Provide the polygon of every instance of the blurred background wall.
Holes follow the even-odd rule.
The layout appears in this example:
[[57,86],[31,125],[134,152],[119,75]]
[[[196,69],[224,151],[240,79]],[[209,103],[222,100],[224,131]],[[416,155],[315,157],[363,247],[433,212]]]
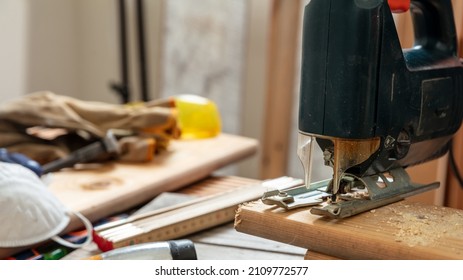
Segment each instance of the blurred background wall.
[[[223,173],[263,179],[286,175],[303,178],[302,169],[296,155],[297,141],[297,106],[299,83],[301,21],[304,7],[309,0],[64,0],[1,0],[0,5],[0,99],[2,103],[30,92],[45,90],[82,99],[119,103],[121,98],[110,86],[121,82],[120,3],[125,2],[127,28],[128,76],[131,101],[141,101],[140,71],[138,61],[137,4],[143,3],[148,95],[151,100],[186,93],[202,95],[216,102],[222,115],[224,132],[255,138],[262,144],[257,156],[224,171]],[[414,177],[423,179],[422,174],[431,174],[429,180],[447,181],[447,159],[444,158],[412,171]],[[413,44],[413,33],[408,14],[397,16],[397,26],[404,48]],[[332,172],[322,166],[320,152],[315,159],[314,180],[330,177]],[[463,0],[454,0],[457,29],[462,35],[463,21]],[[440,205],[445,196],[442,192],[429,199]],[[454,190],[451,197],[463,196],[461,192]],[[450,185],[455,183],[453,178],[449,178]]]

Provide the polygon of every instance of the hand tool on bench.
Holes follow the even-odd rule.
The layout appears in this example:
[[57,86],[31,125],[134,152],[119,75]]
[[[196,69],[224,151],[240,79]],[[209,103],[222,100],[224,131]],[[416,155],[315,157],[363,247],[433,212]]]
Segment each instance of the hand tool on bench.
[[109,130],[104,138],[88,145],[71,153],[71,154],[61,159],[56,160],[46,164],[42,165],[43,174],[60,170],[64,168],[71,167],[78,163],[86,163],[98,158],[104,155],[110,156],[111,155],[116,155],[120,153],[119,145],[117,140],[113,133]]

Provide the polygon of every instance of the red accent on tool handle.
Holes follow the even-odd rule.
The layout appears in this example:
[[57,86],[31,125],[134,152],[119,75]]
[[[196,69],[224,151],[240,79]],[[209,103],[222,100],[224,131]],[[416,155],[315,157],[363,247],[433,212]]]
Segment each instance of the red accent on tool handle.
[[388,3],[392,12],[395,13],[402,13],[408,11],[410,7],[410,0],[388,0]]

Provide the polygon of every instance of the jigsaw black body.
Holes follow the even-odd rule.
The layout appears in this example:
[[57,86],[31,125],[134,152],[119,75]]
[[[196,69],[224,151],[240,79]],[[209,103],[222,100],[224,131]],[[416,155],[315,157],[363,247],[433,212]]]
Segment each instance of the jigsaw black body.
[[[457,40],[451,0],[412,0],[410,8],[414,25],[415,45],[410,49],[402,49],[388,0],[312,0],[305,8],[303,28],[303,47],[299,110],[299,126],[300,140],[298,152],[306,172],[310,172],[311,151],[315,141],[325,154],[325,163],[333,167],[333,177],[324,190],[328,195],[324,206],[312,208],[312,212],[337,218],[350,216],[438,186],[434,184],[422,186],[411,183],[404,168],[440,157],[446,153],[453,135],[460,127],[463,115],[463,64],[457,54]],[[348,194],[354,189],[360,190],[364,195],[356,197]],[[310,176],[306,175],[306,181],[310,181]]]

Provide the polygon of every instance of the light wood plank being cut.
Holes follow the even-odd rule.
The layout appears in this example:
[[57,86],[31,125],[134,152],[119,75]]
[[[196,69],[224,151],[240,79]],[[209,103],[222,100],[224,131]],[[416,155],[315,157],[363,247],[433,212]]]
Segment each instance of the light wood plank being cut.
[[334,258],[347,259],[463,259],[463,211],[455,209],[404,201],[386,206],[348,218],[339,220],[334,220],[310,214],[309,208],[304,208],[288,211],[270,205],[266,205],[259,201],[255,201],[240,206],[235,219],[235,227],[237,231],[305,248],[316,253]]

